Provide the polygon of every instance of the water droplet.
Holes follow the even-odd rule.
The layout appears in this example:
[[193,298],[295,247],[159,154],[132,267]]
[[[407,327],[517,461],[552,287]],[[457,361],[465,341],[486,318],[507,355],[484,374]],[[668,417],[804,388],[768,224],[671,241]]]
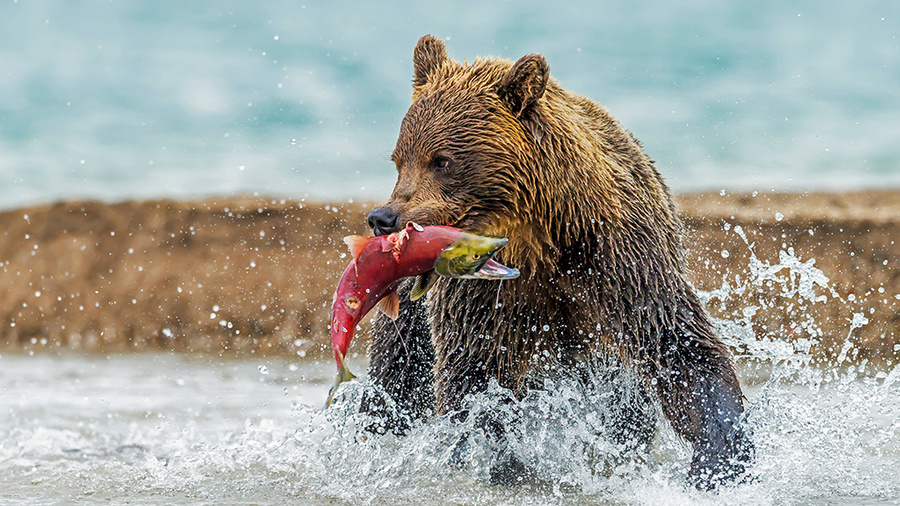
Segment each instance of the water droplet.
[[258,368],[259,372],[264,375],[270,374],[266,366],[264,365],[260,365]]
[[782,213],[780,212],[776,212],[775,215],[775,220],[780,222],[781,221],[782,221],[784,217]]

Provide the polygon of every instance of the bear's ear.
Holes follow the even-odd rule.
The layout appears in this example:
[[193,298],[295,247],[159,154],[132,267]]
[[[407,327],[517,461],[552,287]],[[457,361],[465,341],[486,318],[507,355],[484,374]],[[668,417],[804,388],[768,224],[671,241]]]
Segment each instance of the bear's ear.
[[539,54],[529,54],[518,60],[502,79],[497,92],[505,102],[515,116],[519,117],[527,109],[534,104],[544,94],[549,78],[549,67],[544,57]]
[[529,54],[518,60],[501,80],[498,89],[498,94],[513,114],[528,127],[538,143],[543,136],[544,127],[539,100],[545,92],[549,79],[549,67],[544,57],[539,54]]
[[430,73],[448,59],[444,43],[431,35],[425,35],[419,39],[415,48],[413,56],[414,70],[414,75],[413,82],[414,86],[420,86],[425,84]]

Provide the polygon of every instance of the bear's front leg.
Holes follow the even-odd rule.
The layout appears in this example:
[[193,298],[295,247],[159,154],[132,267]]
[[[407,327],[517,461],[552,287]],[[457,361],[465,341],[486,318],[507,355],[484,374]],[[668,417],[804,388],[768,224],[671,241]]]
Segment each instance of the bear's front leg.
[[403,282],[398,290],[400,299],[399,314],[396,320],[392,320],[382,313],[376,317],[370,351],[369,375],[382,390],[390,396],[397,409],[389,411],[383,398],[370,394],[362,401],[364,411],[382,418],[385,429],[398,433],[404,432],[413,420],[423,418],[435,410],[433,365],[434,354],[424,300],[410,301],[409,294],[414,282],[410,279]]
[[[474,413],[470,412],[463,405],[463,400],[467,393],[476,393],[486,389],[488,381],[481,366],[459,376],[447,376],[441,373],[437,374],[436,389],[438,393],[438,409],[445,413],[452,413],[455,420],[462,421],[470,418],[475,428],[479,430],[492,448],[492,453],[489,471],[489,482],[493,485],[513,485],[533,477],[535,471],[524,464],[516,455],[511,446],[511,427],[519,423],[519,413],[514,409],[509,410],[497,408]],[[454,460],[463,461],[467,458],[467,453],[470,449],[468,441],[464,439],[453,449]],[[498,404],[513,404],[514,398],[510,397],[503,399],[497,399]]]
[[[545,322],[534,319],[547,312],[535,312],[518,303],[529,292],[520,280],[507,281],[501,286],[495,281],[484,281],[441,279],[429,301],[429,308],[435,354],[434,390],[437,414],[451,414],[457,421],[475,417],[471,420],[493,449],[489,473],[490,484],[511,485],[528,479],[534,472],[516,457],[511,444],[511,426],[518,424],[518,414],[515,409],[502,409],[500,405],[513,402],[519,386],[517,373],[520,366],[528,362],[517,357],[532,357],[536,351],[527,354],[517,349],[521,344],[534,341],[532,327],[539,328]],[[468,412],[465,400],[468,395],[486,392],[491,380],[496,380],[499,385],[512,391],[511,396],[504,400],[497,400],[499,407],[475,413]],[[465,459],[468,448],[465,443],[455,449],[456,459]]]
[[733,482],[744,476],[752,458],[753,446],[742,427],[743,409],[740,403],[741,393],[733,374],[729,377],[725,376],[709,376],[698,378],[693,384],[692,394],[700,417],[697,438],[693,441],[694,453],[688,479],[697,487],[703,489],[711,489],[721,482]]
[[699,489],[712,489],[721,483],[734,481],[746,473],[753,456],[753,446],[742,427],[743,416],[742,393],[731,362],[723,346],[712,334],[712,329],[695,329],[683,334],[674,342],[670,342],[660,361],[661,369],[656,372],[656,384],[663,410],[676,432],[692,444],[694,452],[688,479]]

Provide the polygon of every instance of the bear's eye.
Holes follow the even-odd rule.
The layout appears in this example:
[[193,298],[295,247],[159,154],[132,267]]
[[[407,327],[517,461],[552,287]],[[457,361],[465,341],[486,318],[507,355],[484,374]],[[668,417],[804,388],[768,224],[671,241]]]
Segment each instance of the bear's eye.
[[439,155],[434,157],[431,161],[431,169],[436,171],[441,172],[445,171],[449,169],[451,165],[451,159],[445,156]]

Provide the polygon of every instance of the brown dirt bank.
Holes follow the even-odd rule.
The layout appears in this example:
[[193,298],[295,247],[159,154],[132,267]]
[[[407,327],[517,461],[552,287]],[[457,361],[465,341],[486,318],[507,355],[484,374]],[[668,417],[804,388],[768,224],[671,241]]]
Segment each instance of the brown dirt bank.
[[[347,261],[341,237],[352,233],[365,234],[364,218],[370,204],[312,204],[277,199],[230,197],[189,202],[167,200],[117,203],[67,202],[0,212],[0,349],[68,349],[103,352],[154,349],[168,349],[188,352],[328,355],[327,323],[333,289]],[[716,290],[728,282],[730,296],[713,297],[708,306],[712,314],[751,325],[760,339],[786,339],[801,345],[809,341],[829,360],[840,353],[850,335],[849,360],[897,361],[900,335],[900,190],[831,194],[702,194],[681,196],[678,200],[686,226],[687,259],[695,285],[702,290]],[[751,250],[757,267],[775,266],[790,248],[803,264],[812,259],[829,280],[830,290],[814,286],[812,294],[827,297],[827,302],[803,302],[780,294],[803,287],[802,266],[771,273],[766,282],[751,273]],[[850,332],[853,314],[862,314],[869,322]],[[365,330],[354,350],[364,352]]]

